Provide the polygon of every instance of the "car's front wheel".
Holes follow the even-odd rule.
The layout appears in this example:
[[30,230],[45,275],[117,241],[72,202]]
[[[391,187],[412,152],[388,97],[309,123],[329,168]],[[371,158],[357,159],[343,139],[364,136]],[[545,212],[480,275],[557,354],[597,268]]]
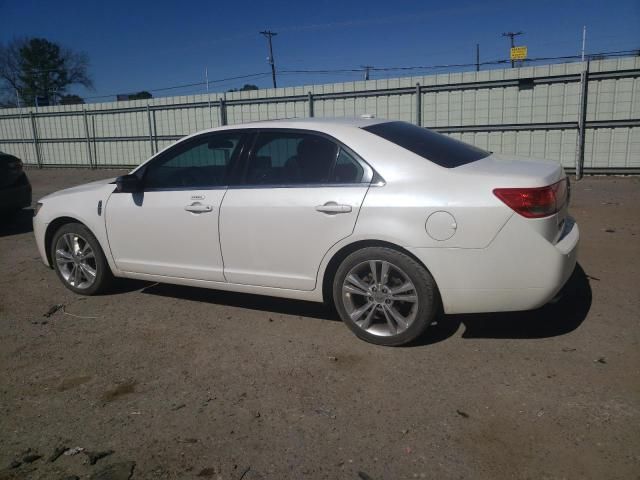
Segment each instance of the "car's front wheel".
[[108,265],[104,254],[96,238],[84,225],[77,223],[69,223],[60,227],[53,236],[51,247],[51,256],[56,273],[64,285],[69,289],[77,293],[85,295],[92,295],[104,292],[111,286],[113,275]]
[[333,290],[334,303],[342,319],[357,336],[369,342],[382,345],[395,346],[406,344],[416,339],[423,334],[433,320],[437,310],[437,298],[435,282],[427,270],[412,258],[404,253],[385,247],[367,247],[352,253],[343,260],[334,277]]

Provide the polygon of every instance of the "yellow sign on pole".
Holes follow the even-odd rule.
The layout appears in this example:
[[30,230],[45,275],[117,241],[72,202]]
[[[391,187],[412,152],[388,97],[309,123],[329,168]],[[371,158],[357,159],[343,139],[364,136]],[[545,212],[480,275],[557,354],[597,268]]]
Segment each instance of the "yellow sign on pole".
[[527,46],[515,46],[510,49],[510,59],[513,60],[525,60],[527,57]]

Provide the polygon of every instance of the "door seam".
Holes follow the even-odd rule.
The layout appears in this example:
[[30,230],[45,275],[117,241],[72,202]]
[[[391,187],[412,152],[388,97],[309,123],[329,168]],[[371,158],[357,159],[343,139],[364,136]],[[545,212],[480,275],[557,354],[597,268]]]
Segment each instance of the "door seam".
[[217,220],[218,226],[217,231],[218,229],[218,240],[219,248],[222,264],[222,273],[225,283],[229,283],[226,277],[225,271],[224,252],[223,254],[221,235],[221,221],[222,207],[227,193],[228,193],[229,189],[227,188],[224,193],[219,205],[218,210]]
[[364,206],[365,200],[368,193],[373,185],[369,184],[365,193],[362,198],[362,200],[356,216],[352,230],[348,235],[340,239],[330,246],[323,256],[318,267],[316,274],[316,278],[314,286],[313,291],[317,290],[319,288],[319,276],[321,268],[329,252],[339,243],[353,235],[355,231],[360,214]]

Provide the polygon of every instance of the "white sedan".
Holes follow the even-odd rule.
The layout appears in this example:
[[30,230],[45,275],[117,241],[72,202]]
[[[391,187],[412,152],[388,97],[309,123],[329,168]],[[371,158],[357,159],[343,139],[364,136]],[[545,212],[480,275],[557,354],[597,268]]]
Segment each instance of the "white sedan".
[[408,123],[368,118],[350,119],[298,119],[262,122],[212,129],[189,136],[158,153],[128,175],[75,187],[48,195],[38,202],[33,229],[43,262],[54,269],[65,286],[75,292],[91,296],[108,288],[114,276],[305,300],[333,302],[343,321],[359,338],[382,345],[401,345],[420,337],[441,309],[446,313],[471,313],[534,309],[547,303],[558,293],[575,268],[579,230],[567,212],[570,185],[563,169],[557,162],[503,157]]

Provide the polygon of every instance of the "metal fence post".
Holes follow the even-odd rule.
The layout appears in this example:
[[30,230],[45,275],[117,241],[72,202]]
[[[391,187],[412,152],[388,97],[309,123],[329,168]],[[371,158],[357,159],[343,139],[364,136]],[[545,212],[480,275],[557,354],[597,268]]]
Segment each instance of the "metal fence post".
[[314,100],[312,92],[308,92],[308,111],[309,117],[314,117]]
[[89,166],[91,169],[95,168],[95,167],[92,160],[92,154],[90,138],[89,129],[88,124],[87,113],[86,109],[83,109],[83,115],[85,131],[86,145],[87,149]]
[[35,116],[33,112],[28,113],[30,116],[32,129],[33,139],[33,143],[35,151],[38,168],[42,168],[41,154],[39,146],[38,137],[37,125]]
[[579,108],[578,127],[578,132],[575,165],[575,170],[576,180],[580,180],[583,176],[584,159],[585,151],[585,137],[587,110],[589,71],[590,62],[588,59],[583,65],[583,69],[581,73],[580,82],[581,91]]
[[148,120],[150,151],[151,155],[155,154],[154,153],[154,137],[152,123],[151,115],[150,110],[150,106],[147,104],[146,108]]
[[227,125],[227,117],[226,106],[226,102],[224,98],[220,98],[219,102],[220,114],[220,125],[222,126]]
[[422,126],[422,109],[421,94],[421,90],[420,83],[416,83],[416,89],[415,93],[416,99],[416,125],[418,126]]
[[27,141],[24,124],[23,113],[22,108],[20,104],[20,99],[17,89],[16,91],[16,95],[19,111],[20,134],[21,134],[23,157],[26,163],[28,158],[26,147],[26,141]]
[[98,162],[98,156],[96,140],[96,124],[95,119],[96,119],[95,115],[92,115],[91,118],[92,143],[93,153],[93,158],[95,167],[97,168]]
[[155,152],[159,152],[158,141],[157,127],[156,116],[156,109],[151,109],[153,128],[153,132],[155,143]]

